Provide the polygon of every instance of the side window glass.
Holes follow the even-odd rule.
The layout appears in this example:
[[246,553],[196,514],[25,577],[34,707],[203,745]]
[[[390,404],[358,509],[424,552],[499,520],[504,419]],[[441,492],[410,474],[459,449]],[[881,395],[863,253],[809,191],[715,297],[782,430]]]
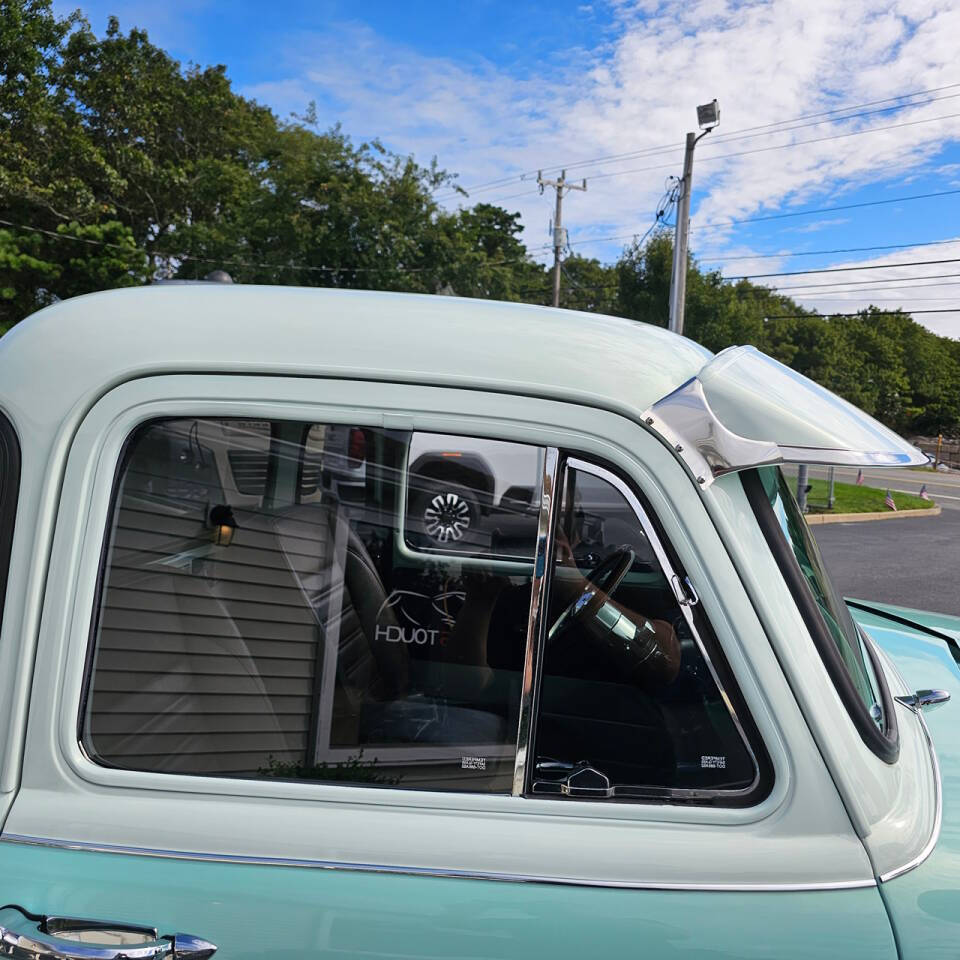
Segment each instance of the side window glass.
[[12,425],[0,414],[0,623],[2,621],[14,527],[18,498],[20,471],[20,454],[18,441]]
[[83,740],[90,757],[109,766],[171,773],[508,793],[512,786],[543,453],[536,447],[348,425],[193,419],[152,422],[133,435],[118,475],[83,723]]
[[641,505],[618,479],[585,465],[567,467],[556,531],[531,784],[532,793],[586,798],[691,799],[748,794],[757,783],[758,767],[736,717],[732,714],[688,609],[681,607],[667,560],[651,527],[640,520]]

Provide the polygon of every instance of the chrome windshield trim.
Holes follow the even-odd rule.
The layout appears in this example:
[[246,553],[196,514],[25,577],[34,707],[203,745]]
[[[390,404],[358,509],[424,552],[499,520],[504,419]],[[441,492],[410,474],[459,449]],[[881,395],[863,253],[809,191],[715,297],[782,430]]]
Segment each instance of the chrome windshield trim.
[[919,451],[875,451],[828,447],[809,447],[781,444],[774,441],[758,441],[741,436],[726,427],[709,404],[701,378],[693,377],[649,408],[641,416],[642,421],[668,445],[687,467],[697,482],[705,487],[724,474],[761,466],[785,463],[811,463],[831,465],[893,467],[926,464],[927,458]]
[[[748,795],[755,790],[759,783],[761,774],[760,764],[731,699],[724,686],[696,625],[691,603],[679,604],[682,614],[737,731],[752,762],[754,771],[753,781],[746,787],[734,790],[692,790],[671,789],[668,794],[672,797],[735,797]],[[668,583],[674,578],[679,578],[654,527],[640,501],[627,483],[611,471],[590,462],[571,457],[566,460],[565,469],[573,469],[590,474],[611,484],[627,501],[640,523],[652,547]]]
[[695,376],[640,415],[646,424],[661,436],[687,466],[701,485],[707,486],[718,476],[748,467],[782,462],[782,454],[776,443],[750,440],[734,433],[724,426],[708,403],[702,383]]
[[907,873],[922,864],[932,853],[939,839],[942,827],[943,805],[942,776],[936,750],[925,719],[921,711],[917,708],[906,705],[901,702],[901,706],[912,714],[919,722],[930,756],[932,771],[935,807],[933,828],[927,843],[917,855],[906,863],[879,876],[880,882],[886,882]]
[[774,883],[724,883],[662,882],[654,880],[609,880],[589,878],[544,876],[531,874],[478,871],[459,869],[358,863],[354,862],[189,852],[113,844],[61,840],[14,834],[2,834],[0,842],[86,852],[220,863],[275,866],[330,870],[346,870],[355,872],[470,879],[517,883],[530,883],[600,888],[745,892],[785,892],[857,889],[875,887],[877,881],[873,878],[818,882]]
[[535,556],[524,660],[512,794],[521,797],[525,790],[529,753],[533,740],[536,717],[537,683],[546,629],[546,582],[553,551],[554,521],[556,514],[560,457],[558,448],[550,447],[545,452],[541,485],[541,495]]

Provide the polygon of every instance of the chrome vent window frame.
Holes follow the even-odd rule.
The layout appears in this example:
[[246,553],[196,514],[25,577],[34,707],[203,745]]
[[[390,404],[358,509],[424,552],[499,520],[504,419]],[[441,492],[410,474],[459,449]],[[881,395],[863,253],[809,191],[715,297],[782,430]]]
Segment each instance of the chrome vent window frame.
[[605,801],[643,803],[708,803],[729,806],[760,803],[769,793],[773,782],[773,771],[761,737],[752,720],[745,724],[734,700],[742,704],[745,717],[749,714],[741,694],[730,695],[736,680],[726,663],[723,669],[730,674],[730,684],[725,683],[697,622],[702,605],[688,576],[675,565],[650,515],[628,482],[611,470],[594,462],[561,453],[551,480],[552,497],[547,498],[547,478],[545,469],[540,521],[549,523],[547,535],[538,539],[537,560],[525,662],[533,666],[528,695],[528,673],[524,671],[524,701],[532,712],[525,723],[522,711],[513,795],[542,798],[548,795],[536,790],[532,778],[533,765],[531,759],[536,743],[536,715],[543,678],[544,649],[546,638],[547,605],[553,572],[552,560],[559,506],[570,470],[578,470],[610,483],[625,499],[640,523],[668,583],[678,582],[686,585],[697,599],[677,602],[716,688],[753,765],[754,776],[749,786],[737,789],[704,789],[636,786],[611,790]]

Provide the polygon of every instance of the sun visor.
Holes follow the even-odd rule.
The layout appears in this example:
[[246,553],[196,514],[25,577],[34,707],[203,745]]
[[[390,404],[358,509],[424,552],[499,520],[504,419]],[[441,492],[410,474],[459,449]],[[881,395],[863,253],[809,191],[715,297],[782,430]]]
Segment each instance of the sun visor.
[[754,348],[742,345],[722,351],[702,368],[697,376],[652,406],[645,414],[646,422],[677,450],[702,484],[719,475],[764,464],[788,462],[864,466],[902,466],[926,464],[926,456],[894,432],[843,399]]

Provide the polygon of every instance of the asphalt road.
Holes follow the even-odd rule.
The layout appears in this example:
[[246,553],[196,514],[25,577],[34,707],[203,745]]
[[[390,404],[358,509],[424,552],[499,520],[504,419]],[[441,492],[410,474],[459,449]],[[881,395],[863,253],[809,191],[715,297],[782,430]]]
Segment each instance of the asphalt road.
[[[812,529],[833,578],[843,595],[869,600],[880,600],[960,616],[960,474],[939,474],[901,470],[869,470],[864,472],[865,484],[918,493],[921,484],[926,482],[929,495],[944,508],[938,517],[907,517],[882,521],[815,525]],[[837,479],[849,482],[857,472],[837,469]],[[812,467],[810,472],[823,477],[825,469]]]

